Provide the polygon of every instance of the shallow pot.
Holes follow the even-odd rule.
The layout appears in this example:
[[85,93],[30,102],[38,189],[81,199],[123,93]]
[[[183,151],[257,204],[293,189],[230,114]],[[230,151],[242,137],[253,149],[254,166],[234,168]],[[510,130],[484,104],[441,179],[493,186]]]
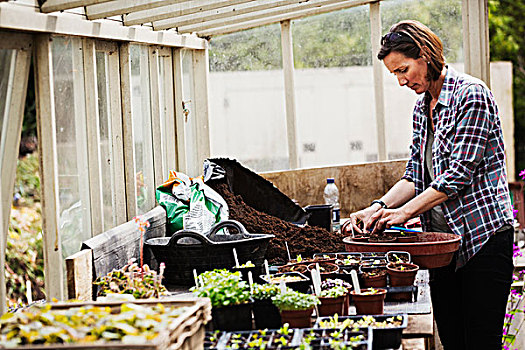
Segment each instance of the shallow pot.
[[281,310],[280,312],[281,316],[282,324],[288,323],[290,328],[310,328],[312,325],[312,321],[311,317],[313,312],[313,308],[303,310]]
[[273,304],[271,299],[261,299],[259,300],[255,300],[253,304],[253,314],[255,322],[256,329],[277,329],[281,327],[281,316],[279,311],[277,307]]
[[252,302],[246,302],[248,303],[219,307],[212,307],[212,318],[213,328],[216,330],[232,331],[245,330],[252,330]]
[[321,303],[318,307],[319,316],[333,316],[334,314],[343,315],[343,308],[345,304],[346,295],[339,297],[335,298],[331,297],[318,297]]
[[354,302],[356,309],[357,315],[376,315],[383,314],[384,304],[384,300],[386,296],[386,289],[379,288],[375,290],[379,291],[374,294],[362,294],[363,292],[370,291],[370,289],[363,289],[359,294],[354,291],[351,292]]

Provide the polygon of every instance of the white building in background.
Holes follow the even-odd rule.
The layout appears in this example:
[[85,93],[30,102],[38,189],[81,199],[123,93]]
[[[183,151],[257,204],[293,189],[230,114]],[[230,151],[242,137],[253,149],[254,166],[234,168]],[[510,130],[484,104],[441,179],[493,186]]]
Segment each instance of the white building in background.
[[[338,164],[377,161],[377,147],[372,66],[359,67],[308,69],[295,70],[295,82],[299,163],[300,167],[312,167]],[[288,169],[288,155],[282,70],[263,71],[210,72],[210,132],[212,156],[226,156],[234,158],[257,171]],[[386,148],[389,159],[408,158],[412,127],[411,115],[417,95],[407,88],[399,86],[396,78],[385,69]],[[513,152],[508,152],[509,178],[513,179],[514,169],[512,95],[512,65],[506,62],[491,63],[492,88],[499,105],[507,149]],[[456,70],[463,71],[463,64],[451,64]]]

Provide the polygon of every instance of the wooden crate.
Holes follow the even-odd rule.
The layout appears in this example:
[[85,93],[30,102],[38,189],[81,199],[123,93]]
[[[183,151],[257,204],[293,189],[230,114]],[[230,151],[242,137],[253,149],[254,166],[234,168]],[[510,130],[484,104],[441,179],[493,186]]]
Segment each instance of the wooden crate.
[[167,329],[159,334],[154,340],[144,344],[125,344],[118,342],[108,342],[101,344],[71,344],[33,345],[20,346],[11,348],[7,347],[2,349],[10,349],[14,350],[19,349],[35,350],[46,349],[73,349],[77,350],[98,349],[122,349],[155,350],[167,349],[172,350],[180,350],[199,349],[203,348],[204,332],[204,325],[211,320],[211,304],[209,298],[177,297],[169,297],[171,298],[137,300],[130,302],[74,302],[68,303],[64,302],[54,303],[51,304],[53,310],[67,309],[85,306],[110,307],[117,313],[123,303],[132,303],[142,305],[149,305],[153,306],[159,303],[166,307],[187,307],[188,309],[171,323]]

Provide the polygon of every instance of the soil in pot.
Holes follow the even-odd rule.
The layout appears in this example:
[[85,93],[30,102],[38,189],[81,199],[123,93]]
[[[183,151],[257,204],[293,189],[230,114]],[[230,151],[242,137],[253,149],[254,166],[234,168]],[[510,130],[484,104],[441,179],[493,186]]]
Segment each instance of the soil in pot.
[[377,268],[375,269],[371,269],[368,271],[363,271],[361,277],[362,283],[364,287],[369,288],[379,288],[387,286],[387,274],[386,270]]
[[396,237],[396,242],[399,243],[412,243],[417,241],[417,234],[405,233],[401,233],[403,234],[398,234]]
[[255,323],[256,329],[276,329],[281,327],[281,316],[279,311],[277,307],[273,304],[271,299],[259,299],[254,301],[253,306],[253,312]]
[[313,308],[303,310],[280,310],[281,315],[281,319],[283,324],[288,323],[290,328],[308,328],[312,326],[312,318]]
[[212,308],[212,318],[213,328],[216,330],[228,331],[243,330],[252,330],[252,302],[242,304]]
[[335,264],[326,262],[321,262],[317,263],[313,263],[307,266],[309,271],[315,269],[317,264],[319,265],[320,271],[321,279],[324,280],[327,278],[332,278],[334,274],[335,274],[339,271],[339,267]]
[[293,265],[284,265],[279,267],[278,269],[279,273],[292,272],[296,272],[303,273],[307,271],[307,266],[302,264],[295,264]]
[[383,314],[384,305],[384,301],[386,294],[386,290],[381,288],[369,288],[365,289],[362,289],[360,294],[353,291],[351,292],[354,302],[356,308],[357,314],[362,315],[374,315]]
[[411,258],[410,253],[402,251],[389,251],[387,254],[387,261],[390,262],[402,262],[409,263],[411,262]]
[[368,242],[373,243],[392,243],[396,241],[396,237],[395,236],[387,235],[371,235],[368,241]]
[[343,308],[345,304],[345,300],[348,299],[346,295],[339,297],[335,298],[331,297],[318,297],[321,303],[318,307],[319,316],[333,316],[334,314],[343,315]]
[[354,241],[359,242],[368,242],[369,240],[369,236],[357,235],[350,238]]

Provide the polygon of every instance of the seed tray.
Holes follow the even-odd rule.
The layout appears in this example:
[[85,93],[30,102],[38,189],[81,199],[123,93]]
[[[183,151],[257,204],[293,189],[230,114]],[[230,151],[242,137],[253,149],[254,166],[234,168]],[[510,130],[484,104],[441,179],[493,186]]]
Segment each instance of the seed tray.
[[[207,333],[206,340],[213,339],[213,341],[205,341],[205,349],[210,350],[237,349],[264,349],[269,350],[278,349],[283,350],[292,349],[296,349],[302,345],[308,344],[310,350],[320,350],[339,349],[343,346],[351,347],[351,349],[360,350],[372,350],[372,336],[373,332],[371,328],[366,328],[358,330],[344,329],[299,329],[295,328],[287,330],[287,334],[283,334],[282,330],[263,330],[232,332],[217,334],[210,332]],[[351,339],[355,337],[359,337],[359,339]]]
[[[400,347],[401,343],[402,332],[408,325],[408,314],[384,314],[386,315],[362,316],[346,316],[338,317],[337,322],[341,327],[346,320],[359,321],[366,321],[372,318],[377,322],[383,322],[392,317],[401,318],[401,324],[391,327],[383,327],[383,328],[375,326],[370,327],[373,331],[373,349],[396,349]],[[331,317],[319,317],[315,323],[314,328],[322,328],[321,323],[324,321],[329,321]],[[334,327],[334,324],[330,324],[329,327]],[[363,329],[360,326],[359,329]]]

